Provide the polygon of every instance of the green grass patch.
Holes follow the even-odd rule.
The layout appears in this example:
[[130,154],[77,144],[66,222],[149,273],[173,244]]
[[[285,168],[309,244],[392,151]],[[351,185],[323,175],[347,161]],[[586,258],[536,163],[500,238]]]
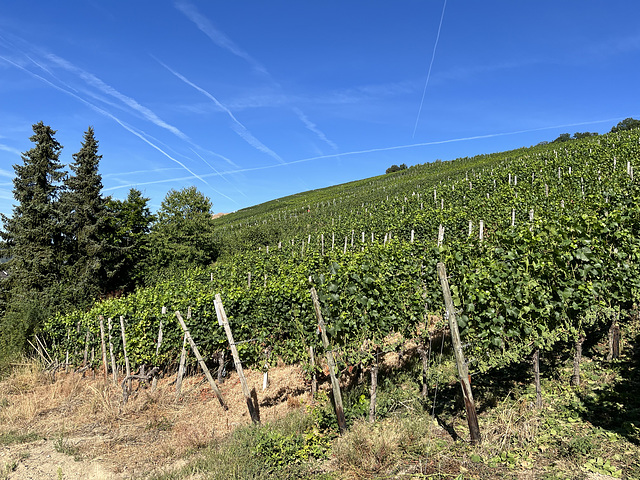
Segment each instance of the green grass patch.
[[22,433],[11,430],[12,431],[8,431],[0,433],[0,445],[6,446],[14,444],[30,443],[40,439],[42,437],[35,433]]

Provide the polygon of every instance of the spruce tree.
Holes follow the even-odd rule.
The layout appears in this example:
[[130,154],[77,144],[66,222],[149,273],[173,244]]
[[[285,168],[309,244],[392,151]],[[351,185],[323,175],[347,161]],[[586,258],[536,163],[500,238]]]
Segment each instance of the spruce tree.
[[12,288],[24,291],[42,291],[60,280],[61,240],[59,198],[63,187],[60,182],[65,174],[59,161],[59,155],[62,147],[54,137],[56,132],[41,122],[32,126],[35,134],[29,138],[36,145],[22,155],[23,165],[17,164],[13,166],[15,173],[13,194],[16,202],[11,219],[2,215],[4,230],[1,234],[4,242],[4,256],[10,258],[7,267],[11,280]]
[[41,122],[33,125],[34,136],[29,137],[35,146],[22,155],[22,164],[14,165],[15,174],[13,194],[16,201],[12,218],[2,215],[3,229],[0,233],[3,241],[1,256],[11,259],[2,267],[10,274],[4,286],[7,294],[7,310],[0,325],[0,345],[5,351],[22,349],[31,333],[38,328],[54,306],[59,302],[58,291],[61,277],[62,251],[62,237],[59,198],[64,185],[60,183],[65,174],[59,161],[59,155],[62,147],[55,138],[55,130]]
[[107,208],[109,212],[108,222],[110,226],[108,231],[109,243],[112,247],[106,260],[112,273],[109,278],[106,290],[110,292],[123,291],[131,291],[137,286],[143,284],[147,272],[145,267],[149,253],[149,237],[150,227],[155,218],[148,206],[149,198],[144,197],[139,190],[132,188],[125,200],[109,199],[107,203]]
[[95,138],[93,128],[89,127],[85,133],[81,148],[78,153],[73,154],[73,163],[69,166],[73,173],[65,181],[66,189],[61,198],[61,209],[64,213],[64,234],[66,259],[65,264],[65,276],[68,281],[68,293],[70,302],[75,306],[81,307],[95,299],[101,292],[106,283],[109,273],[103,260],[109,248],[105,232],[107,226],[106,215],[106,202],[101,193],[102,187],[101,176],[98,172],[99,163],[102,157],[98,152],[98,142]]

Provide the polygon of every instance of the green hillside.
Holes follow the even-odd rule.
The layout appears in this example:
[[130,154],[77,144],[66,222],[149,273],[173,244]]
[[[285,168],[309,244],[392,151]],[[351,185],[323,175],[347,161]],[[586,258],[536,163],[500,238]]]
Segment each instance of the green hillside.
[[[171,363],[180,347],[180,329],[167,336],[157,359],[151,338],[157,330],[162,305],[170,310],[193,308],[193,328],[201,329],[203,347],[211,355],[224,344],[223,334],[207,325],[213,321],[212,295],[220,293],[241,339],[261,338],[245,349],[245,361],[259,363],[264,344],[288,360],[305,359],[306,347],[314,343],[315,319],[308,291],[313,283],[320,293],[334,340],[358,352],[362,338],[380,338],[398,332],[411,339],[428,314],[441,314],[443,306],[434,264],[442,260],[450,273],[464,335],[473,338],[471,352],[484,352],[476,367],[482,370],[520,360],[537,348],[549,349],[599,331],[630,310],[638,297],[638,187],[632,176],[640,145],[637,130],[501,153],[414,166],[404,171],[282,198],[216,219],[222,254],[218,262],[206,271],[183,272],[183,276],[95,306],[90,312],[70,314],[49,323],[51,338],[62,350],[64,336],[73,341],[78,320],[95,330],[97,316],[125,316],[138,333],[131,355],[138,361]],[[84,342],[83,332],[76,339]]]
[[[451,351],[443,350],[448,333],[442,290],[435,267],[439,261],[446,265],[470,377],[481,390],[483,409],[515,387],[527,400],[537,397],[517,382],[527,381],[531,359],[541,357],[545,375],[561,380],[545,387],[563,394],[558,401],[542,395],[560,409],[546,420],[535,420],[558,455],[581,448],[564,440],[577,432],[555,428],[569,407],[577,409],[570,418],[582,418],[632,443],[640,442],[640,407],[624,392],[638,384],[630,377],[638,363],[631,355],[638,336],[637,306],[640,295],[640,187],[633,173],[640,160],[640,129],[493,154],[413,166],[403,171],[286,197],[217,218],[216,234],[221,256],[211,267],[177,272],[173,277],[123,297],[98,302],[88,311],[70,312],[48,320],[44,333],[52,357],[79,365],[83,351],[100,346],[99,317],[125,320],[129,359],[136,370],[141,364],[175,372],[183,341],[183,332],[172,312],[191,310],[186,324],[207,362],[213,365],[228,345],[224,330],[218,326],[213,296],[220,293],[243,365],[261,368],[281,362],[301,364],[310,375],[322,373],[309,365],[309,346],[324,354],[310,292],[313,286],[318,292],[331,348],[341,372],[371,372],[387,352],[411,360],[401,373],[388,373],[379,416],[389,415],[407,402],[418,402],[422,413],[459,415]],[[535,465],[532,442],[520,439],[513,444],[489,445],[491,460],[471,455],[483,466]],[[347,393],[346,407],[350,424],[364,415],[371,404],[363,385]],[[590,471],[620,475],[625,464],[618,453],[614,464],[578,457]],[[604,377],[608,358],[617,363],[601,390],[567,390],[569,381],[578,386],[582,374],[595,386]],[[318,411],[317,427],[336,431],[335,416]],[[583,350],[599,362],[582,373],[580,355]],[[608,334],[620,331],[627,354],[621,362],[615,339]],[[123,364],[121,335],[112,335],[117,363]],[[424,394],[444,389],[440,398]],[[163,341],[158,343],[158,331],[162,323]],[[608,406],[595,408],[600,399]]]

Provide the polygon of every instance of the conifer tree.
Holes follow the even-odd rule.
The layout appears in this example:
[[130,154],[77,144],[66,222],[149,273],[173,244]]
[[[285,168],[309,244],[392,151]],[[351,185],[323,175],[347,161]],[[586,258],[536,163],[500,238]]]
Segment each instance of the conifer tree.
[[59,198],[63,188],[61,181],[65,174],[59,161],[59,155],[62,147],[54,137],[56,131],[40,122],[32,126],[34,133],[29,139],[36,145],[22,155],[22,164],[14,165],[15,174],[13,194],[16,202],[12,217],[2,216],[3,228],[0,232],[2,239],[0,256],[11,259],[2,267],[10,275],[3,286],[7,295],[7,310],[0,325],[0,346],[4,350],[19,350],[23,348],[27,338],[37,329],[59,300],[58,291],[61,277],[62,251],[62,237],[59,204]]
[[144,197],[139,190],[132,188],[125,200],[109,199],[107,203],[109,214],[108,220],[110,227],[108,231],[109,243],[112,247],[106,260],[112,273],[109,278],[106,290],[110,292],[117,291],[131,291],[137,286],[142,284],[146,274],[145,266],[149,252],[149,234],[151,225],[155,218],[148,206],[149,198]]
[[82,306],[96,298],[101,292],[109,274],[102,260],[110,247],[105,237],[107,209],[106,202],[101,193],[102,187],[101,176],[98,172],[99,163],[102,157],[98,152],[98,142],[95,138],[93,128],[89,127],[85,133],[81,148],[78,153],[73,154],[73,163],[69,166],[73,173],[65,181],[66,189],[61,198],[61,209],[64,213],[65,247],[65,277],[67,277],[69,288],[67,292],[70,302],[75,306]]
[[60,182],[65,174],[59,161],[59,155],[62,147],[54,137],[56,132],[41,122],[33,126],[34,135],[29,138],[36,145],[22,155],[23,165],[13,165],[16,174],[13,192],[16,203],[11,219],[2,215],[4,230],[1,234],[4,242],[3,255],[11,259],[7,264],[13,289],[25,291],[43,291],[60,279],[61,241],[59,199],[63,186]]

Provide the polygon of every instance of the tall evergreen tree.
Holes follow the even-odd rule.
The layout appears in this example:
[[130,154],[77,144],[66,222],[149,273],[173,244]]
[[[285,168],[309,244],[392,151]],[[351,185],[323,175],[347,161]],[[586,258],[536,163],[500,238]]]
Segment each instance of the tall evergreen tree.
[[85,133],[81,148],[78,153],[73,154],[73,163],[69,166],[73,173],[65,181],[66,190],[61,197],[61,208],[64,213],[65,247],[66,258],[65,265],[65,273],[68,280],[68,290],[69,300],[76,306],[83,306],[98,297],[106,283],[109,272],[102,260],[110,247],[105,234],[107,223],[106,201],[101,194],[102,187],[101,176],[98,172],[99,163],[102,157],[98,152],[98,142],[95,138],[93,128],[89,127]]
[[42,291],[60,280],[61,241],[59,198],[64,187],[60,182],[65,174],[59,161],[59,155],[62,147],[54,137],[56,131],[40,122],[33,126],[34,135],[29,138],[36,145],[22,155],[23,165],[13,165],[15,172],[13,195],[17,203],[11,218],[2,215],[4,230],[1,234],[4,242],[3,255],[11,259],[6,265],[11,278],[12,288],[27,291]]
[[107,208],[109,212],[109,243],[113,246],[108,257],[109,268],[112,273],[108,281],[106,290],[110,292],[119,290],[130,291],[142,284],[146,274],[145,266],[149,251],[149,234],[151,226],[155,218],[148,207],[149,198],[143,197],[140,191],[132,188],[125,200],[110,199],[107,203]]
[[35,146],[22,155],[22,164],[14,165],[15,174],[13,194],[16,201],[12,218],[2,215],[3,229],[0,233],[2,251],[0,256],[10,258],[3,268],[10,274],[5,284],[7,296],[7,310],[0,325],[0,345],[4,351],[22,349],[31,333],[39,327],[50,311],[60,300],[56,291],[60,286],[62,257],[62,237],[59,204],[59,198],[63,188],[61,181],[65,174],[59,161],[59,155],[62,147],[54,137],[56,131],[40,122],[33,126],[34,135],[29,138]]

